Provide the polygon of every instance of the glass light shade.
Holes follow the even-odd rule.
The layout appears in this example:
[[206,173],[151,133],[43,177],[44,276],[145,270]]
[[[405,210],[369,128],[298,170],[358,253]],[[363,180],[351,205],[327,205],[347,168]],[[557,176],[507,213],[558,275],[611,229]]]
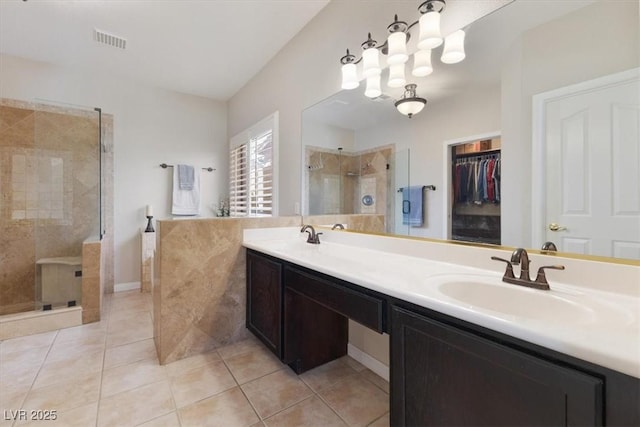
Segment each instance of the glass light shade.
[[375,75],[367,78],[366,83],[365,96],[372,98],[376,98],[382,94],[381,89],[380,79],[380,75]]
[[413,99],[409,98],[401,102],[397,103],[396,107],[399,112],[410,117],[420,112],[424,107],[426,103],[422,98]]
[[405,33],[401,31],[396,31],[398,32],[391,33],[388,38],[388,52],[387,63],[390,65],[403,64],[408,61],[407,47],[406,43],[407,37]]
[[465,57],[464,45],[465,33],[463,30],[458,30],[446,37],[445,42],[445,46],[441,58],[441,62],[448,64],[454,64],[462,61]]
[[417,47],[421,50],[426,50],[435,48],[441,45],[443,41],[440,28],[440,13],[432,11],[422,15],[419,20],[419,27],[420,29]]
[[405,65],[401,63],[402,64],[397,64],[389,66],[389,78],[387,84],[390,87],[394,88],[401,87],[405,86],[406,82],[405,75]]
[[418,50],[414,55],[414,64],[412,72],[412,75],[418,77],[425,77],[433,72],[433,68],[431,62],[431,50]]
[[377,48],[368,48],[363,51],[363,77],[368,78],[373,76],[377,76],[381,74],[381,70],[379,62],[379,52]]
[[355,63],[350,63],[342,65],[342,83],[341,88],[347,90],[356,89],[359,85],[357,74],[357,68]]

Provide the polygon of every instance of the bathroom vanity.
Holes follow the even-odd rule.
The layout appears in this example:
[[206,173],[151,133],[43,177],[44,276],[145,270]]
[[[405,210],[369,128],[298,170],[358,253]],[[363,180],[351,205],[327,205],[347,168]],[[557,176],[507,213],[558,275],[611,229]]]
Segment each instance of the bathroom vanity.
[[[534,309],[540,303],[551,306],[555,314],[541,309],[540,316],[550,317],[556,333],[546,323],[527,317],[532,313],[500,315],[499,296],[490,293],[503,291],[516,307],[520,296],[507,285],[500,283],[500,273],[392,253],[386,253],[344,245],[347,233],[332,232],[327,240],[344,240],[338,243],[310,245],[299,239],[244,239],[247,250],[247,327],[298,374],[346,354],[348,337],[347,322],[349,318],[377,332],[390,334],[390,404],[392,425],[640,425],[640,381],[638,377],[638,352],[637,319],[627,305],[621,308],[624,314],[615,314],[615,300],[594,303],[627,330],[632,341],[618,350],[615,340],[619,331],[613,331],[601,342],[602,331],[595,318],[579,317],[587,313],[569,305],[576,302],[569,297],[575,290],[558,285],[560,294],[538,294],[547,291],[517,289]],[[465,284],[487,292],[489,300],[460,291]],[[591,345],[602,346],[603,357],[580,345],[581,341],[592,341]],[[486,301],[495,301],[489,312],[481,308]],[[402,251],[402,242],[392,242],[397,253]],[[572,317],[578,319],[575,328],[566,326]],[[370,239],[380,236],[356,237]],[[395,274],[389,271],[401,267]]]

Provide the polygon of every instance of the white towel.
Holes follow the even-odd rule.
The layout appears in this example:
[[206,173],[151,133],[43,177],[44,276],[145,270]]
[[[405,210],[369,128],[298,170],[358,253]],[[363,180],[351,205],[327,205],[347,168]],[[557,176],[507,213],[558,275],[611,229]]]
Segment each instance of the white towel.
[[194,167],[194,175],[193,188],[190,190],[180,190],[179,177],[178,167],[173,167],[173,180],[172,213],[174,215],[199,215],[200,205],[200,170]]

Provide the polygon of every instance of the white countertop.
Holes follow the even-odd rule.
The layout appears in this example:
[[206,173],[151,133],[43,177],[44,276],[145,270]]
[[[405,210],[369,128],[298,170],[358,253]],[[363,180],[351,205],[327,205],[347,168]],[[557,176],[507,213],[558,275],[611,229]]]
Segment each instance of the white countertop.
[[[323,230],[320,245],[306,244],[306,233],[301,234],[298,228],[245,229],[244,246],[370,289],[566,354],[636,377],[640,379],[640,289],[640,283],[625,284],[630,280],[640,277],[640,268],[595,262],[588,263],[557,257],[550,262],[543,256],[531,256],[531,273],[533,277],[539,265],[562,264],[577,271],[565,277],[580,278],[590,268],[594,269],[592,276],[611,276],[612,272],[620,271],[617,279],[624,281],[623,292],[617,292],[614,286],[599,290],[596,285],[584,286],[560,282],[564,271],[554,271],[547,274],[552,291],[541,291],[501,282],[504,264],[489,260],[492,255],[508,258],[509,253],[503,250],[436,243],[381,236]],[[465,264],[442,261],[448,258]],[[476,268],[486,260],[486,268]]]

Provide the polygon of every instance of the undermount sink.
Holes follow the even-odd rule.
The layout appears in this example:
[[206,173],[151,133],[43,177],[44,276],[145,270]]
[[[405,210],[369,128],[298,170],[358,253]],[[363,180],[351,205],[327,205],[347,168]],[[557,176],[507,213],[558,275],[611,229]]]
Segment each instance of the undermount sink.
[[590,323],[596,319],[596,312],[590,307],[559,295],[553,291],[538,290],[505,283],[499,277],[476,275],[446,275],[433,277],[432,282],[442,294],[474,308],[482,309],[505,315],[521,317],[532,319],[541,319],[573,323]]

